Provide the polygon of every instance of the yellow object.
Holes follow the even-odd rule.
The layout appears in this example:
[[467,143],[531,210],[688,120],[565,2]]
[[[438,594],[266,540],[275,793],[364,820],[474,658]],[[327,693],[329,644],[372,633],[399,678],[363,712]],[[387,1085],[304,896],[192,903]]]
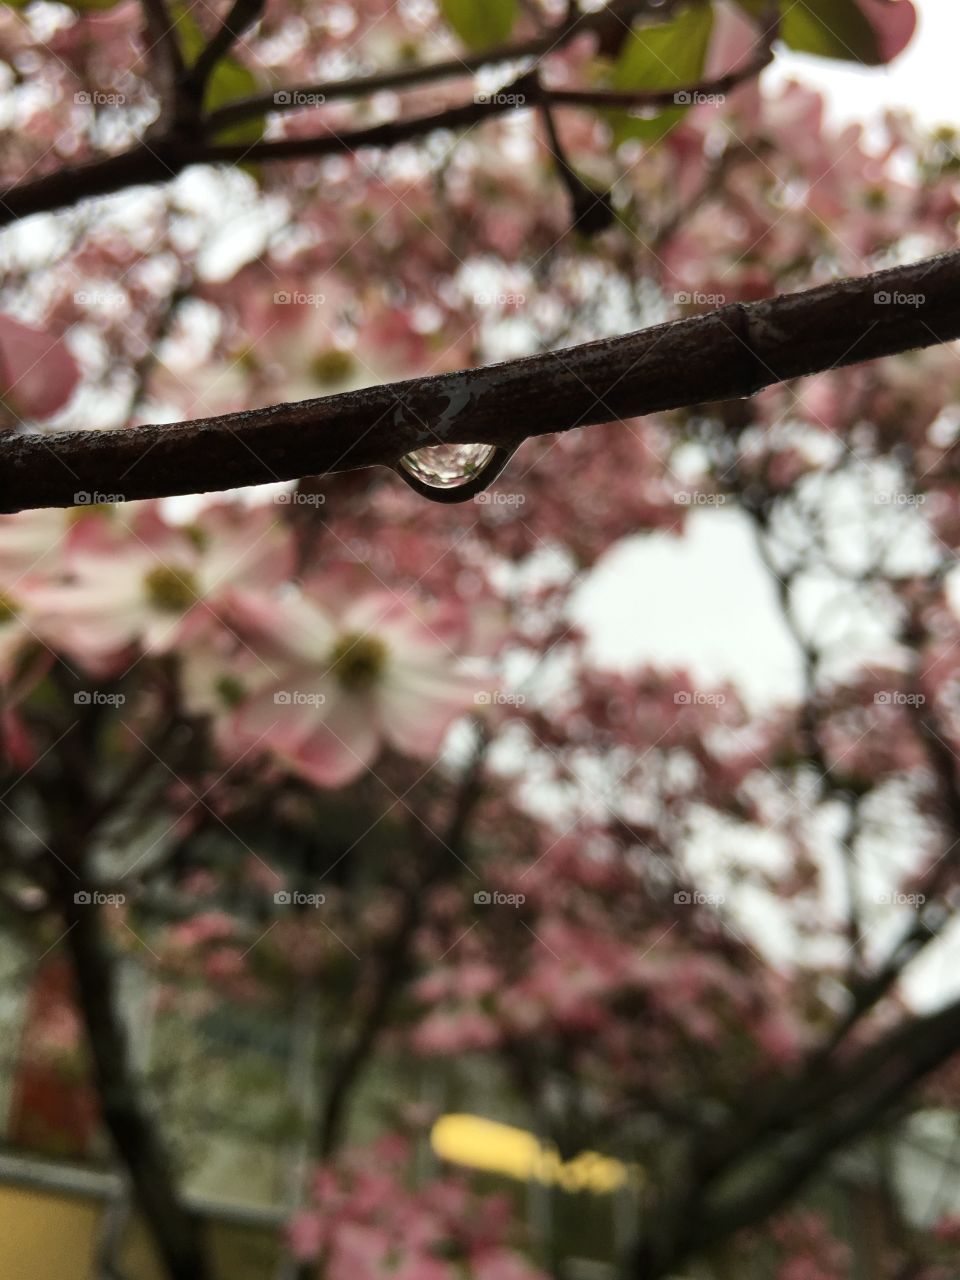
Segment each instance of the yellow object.
[[555,1150],[544,1146],[533,1134],[518,1128],[468,1114],[450,1114],[437,1119],[431,1133],[431,1145],[436,1155],[446,1161],[524,1181],[535,1179],[547,1184],[555,1184],[568,1192],[588,1191],[598,1194],[610,1194],[621,1188],[628,1179],[628,1167],[618,1160],[587,1151],[568,1161],[562,1161]]
[[88,1280],[101,1206],[90,1201],[4,1185],[0,1189],[0,1280],[74,1280]]

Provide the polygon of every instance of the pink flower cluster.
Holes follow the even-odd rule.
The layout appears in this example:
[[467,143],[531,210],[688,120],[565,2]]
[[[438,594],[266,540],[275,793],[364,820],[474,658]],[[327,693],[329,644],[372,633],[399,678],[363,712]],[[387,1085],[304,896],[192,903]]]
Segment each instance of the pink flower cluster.
[[157,503],[112,511],[94,509],[74,515],[44,511],[0,519],[0,674],[15,705],[56,661],[73,673],[84,703],[91,680],[106,686],[97,692],[111,705],[121,705],[142,662],[165,660],[176,668],[176,697],[183,714],[207,718],[223,754],[235,761],[267,755],[320,787],[341,786],[371,767],[382,748],[423,759],[434,759],[453,719],[475,708],[481,667],[470,670],[462,657],[469,637],[467,611],[438,607],[412,591],[391,590],[371,577],[293,579],[293,538],[277,507],[210,506],[189,526],[172,522]]
[[544,1274],[506,1243],[511,1224],[511,1206],[506,1197],[474,1195],[464,1181],[449,1175],[438,1177],[414,1190],[405,1184],[404,1174],[411,1154],[405,1139],[389,1137],[366,1149],[346,1153],[316,1174],[312,1193],[317,1205],[294,1218],[288,1235],[295,1255],[304,1260],[323,1258],[327,1280],[368,1280],[389,1275],[392,1280],[453,1280],[466,1273],[476,1280],[545,1280]]

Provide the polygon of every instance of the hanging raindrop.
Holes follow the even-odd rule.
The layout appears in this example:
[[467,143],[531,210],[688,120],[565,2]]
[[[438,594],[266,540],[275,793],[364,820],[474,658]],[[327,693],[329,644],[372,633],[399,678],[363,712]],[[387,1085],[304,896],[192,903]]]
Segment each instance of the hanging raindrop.
[[421,448],[403,457],[397,467],[398,472],[408,485],[421,495],[438,502],[453,503],[469,500],[495,480],[512,455],[512,451],[488,444],[444,444]]

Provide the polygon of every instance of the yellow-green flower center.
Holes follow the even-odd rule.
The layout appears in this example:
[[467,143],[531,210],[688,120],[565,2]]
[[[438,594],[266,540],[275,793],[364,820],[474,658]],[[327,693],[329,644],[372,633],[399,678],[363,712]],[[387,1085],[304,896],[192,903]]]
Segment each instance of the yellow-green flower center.
[[206,530],[195,524],[191,524],[184,527],[183,531],[185,536],[192,544],[196,549],[202,551],[206,549],[209,543],[209,535]]
[[246,695],[246,690],[242,680],[230,673],[224,673],[216,680],[215,689],[217,694],[226,707],[233,708],[239,706],[243,701]]
[[13,620],[18,615],[18,609],[12,599],[4,593],[0,591],[0,624]]
[[346,634],[335,644],[329,659],[329,668],[341,687],[350,692],[361,692],[370,688],[382,674],[387,658],[387,649],[384,643],[376,637],[356,634]]
[[351,375],[354,369],[355,362],[351,352],[338,348],[330,348],[315,356],[311,365],[311,370],[316,380],[324,385],[332,385],[343,381]]
[[167,613],[183,613],[195,603],[198,597],[197,584],[191,573],[186,570],[161,566],[148,573],[145,580],[146,593],[150,604],[159,611]]

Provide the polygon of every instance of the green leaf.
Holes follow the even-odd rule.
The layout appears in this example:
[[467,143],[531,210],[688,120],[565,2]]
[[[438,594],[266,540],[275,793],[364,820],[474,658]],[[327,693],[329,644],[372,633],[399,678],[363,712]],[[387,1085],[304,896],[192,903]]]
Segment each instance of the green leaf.
[[[80,13],[93,13],[108,10],[116,6],[122,0],[60,0],[69,7]],[[31,0],[26,0],[27,4]]]
[[[781,36],[786,45],[795,50],[815,55],[873,66],[883,65],[899,52],[912,34],[911,16],[915,18],[915,12],[908,0],[902,0],[899,6],[889,6],[891,18],[874,16],[872,20],[856,0],[779,0],[782,19]],[[768,0],[735,0],[739,7],[753,19],[761,19],[768,6]],[[909,10],[899,22],[893,10],[904,6]],[[892,22],[894,30],[891,36],[889,29]],[[894,43],[891,51],[889,47],[891,37]]]
[[[86,13],[94,13],[111,9],[121,2],[121,0],[60,0],[64,5],[81,14]],[[0,0],[0,5],[14,9],[25,9],[33,0]]]
[[447,22],[470,49],[483,49],[504,42],[510,35],[517,17],[517,0],[440,0],[440,8]]
[[872,26],[854,0],[781,0],[782,18],[781,35],[787,46],[795,50],[820,56],[878,66],[883,60],[878,38]]
[[[700,6],[682,11],[670,24],[635,27],[623,45],[611,79],[612,88],[621,91],[656,91],[695,86],[702,77],[714,21],[713,7]],[[644,120],[618,111],[613,122],[617,143],[631,137],[650,142],[659,140],[680,122],[689,107],[681,104],[664,110]]]
[[[259,88],[255,77],[249,69],[233,59],[227,58],[219,62],[207,86],[204,102],[207,111],[212,111],[237,99],[250,96]],[[217,136],[219,142],[254,142],[261,138],[264,125],[262,116],[223,129]]]

